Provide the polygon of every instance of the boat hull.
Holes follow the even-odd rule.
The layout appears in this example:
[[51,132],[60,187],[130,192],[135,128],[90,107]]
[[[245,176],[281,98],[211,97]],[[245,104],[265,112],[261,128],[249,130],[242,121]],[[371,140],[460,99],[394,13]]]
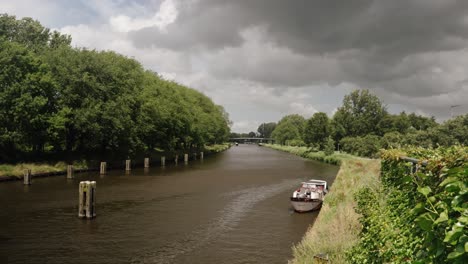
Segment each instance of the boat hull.
[[291,203],[293,207],[296,212],[306,212],[316,210],[320,208],[322,204],[322,200],[316,199],[303,199],[291,198]]

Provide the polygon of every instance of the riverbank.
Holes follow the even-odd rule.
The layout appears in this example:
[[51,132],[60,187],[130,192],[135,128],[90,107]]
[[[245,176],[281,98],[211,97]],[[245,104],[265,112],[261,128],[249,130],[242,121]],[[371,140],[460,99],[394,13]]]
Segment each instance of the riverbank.
[[346,263],[345,252],[358,242],[358,237],[361,227],[358,220],[359,216],[354,209],[356,205],[354,198],[354,193],[359,189],[365,186],[380,184],[378,182],[380,171],[380,160],[370,159],[366,159],[343,153],[336,152],[328,157],[322,152],[310,152],[308,148],[304,147],[296,147],[273,145],[265,145],[274,149],[288,152],[302,157],[334,164],[340,164],[340,169],[332,186],[324,201],[322,208],[314,224],[309,229],[304,236],[301,242],[293,247],[293,253],[294,257],[289,263],[311,263],[316,255],[321,254],[327,254],[331,263]]
[[[19,180],[23,178],[24,169],[31,169],[32,177],[39,177],[61,175],[66,175],[67,163],[62,161],[54,164],[40,163],[29,163],[7,164],[0,164],[0,181],[6,181]],[[98,166],[97,162],[75,161],[73,164],[75,172],[80,172],[84,171],[97,170]],[[206,156],[224,151],[230,148],[232,144],[226,143],[208,146],[205,146],[204,151],[204,155]],[[158,153],[160,154],[151,155],[151,159],[154,164],[159,164],[161,156],[166,156],[167,161],[172,161],[176,154],[172,154]],[[115,161],[113,162],[108,162],[108,169],[123,167],[122,161]],[[134,165],[139,165],[143,164],[143,158],[139,158],[140,162],[134,162]],[[182,154],[179,154],[179,159],[183,158]]]

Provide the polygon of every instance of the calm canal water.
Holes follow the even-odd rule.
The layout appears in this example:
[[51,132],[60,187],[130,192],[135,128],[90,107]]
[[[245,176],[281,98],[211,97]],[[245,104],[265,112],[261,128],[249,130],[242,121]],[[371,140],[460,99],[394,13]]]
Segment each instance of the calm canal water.
[[[0,183],[0,263],[202,263],[286,263],[292,256],[291,246],[300,241],[309,226],[317,216],[317,212],[301,214],[294,213],[289,203],[289,196],[302,180],[313,178],[333,181],[339,167],[306,160],[293,155],[253,145],[240,145],[222,153],[208,157],[203,161],[191,161],[189,165],[170,165],[165,168],[135,169],[130,174],[120,171],[110,171],[106,176],[99,176],[97,172],[75,175],[75,179],[69,181],[63,176],[34,179],[32,186],[23,186],[21,182]],[[97,180],[97,218],[90,220],[77,219],[78,182],[82,180]]]

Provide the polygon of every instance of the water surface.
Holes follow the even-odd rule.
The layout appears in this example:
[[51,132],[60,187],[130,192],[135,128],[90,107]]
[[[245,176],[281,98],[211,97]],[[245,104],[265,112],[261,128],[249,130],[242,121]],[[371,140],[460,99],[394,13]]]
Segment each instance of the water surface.
[[[286,263],[292,256],[291,246],[300,241],[309,226],[317,216],[317,212],[302,214],[293,213],[288,199],[293,190],[298,187],[301,181],[312,178],[333,181],[339,167],[308,160],[289,154],[254,145],[241,145],[225,152],[183,165],[168,164],[165,168],[135,169],[128,174],[122,171],[110,171],[106,176],[99,176],[97,172],[76,174],[74,180],[68,180],[63,176],[35,179],[31,186],[23,186],[21,182],[0,183],[0,263],[195,263]],[[97,180],[97,218],[89,221],[77,218],[78,183],[82,180]]]

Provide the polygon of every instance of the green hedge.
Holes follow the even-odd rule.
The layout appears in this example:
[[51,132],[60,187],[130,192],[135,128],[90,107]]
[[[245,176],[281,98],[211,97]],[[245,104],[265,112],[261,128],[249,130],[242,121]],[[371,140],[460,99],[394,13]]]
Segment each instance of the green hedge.
[[[360,220],[362,227],[359,244],[347,253],[351,263],[468,263],[468,237],[467,233],[468,215],[468,190],[467,186],[468,178],[468,147],[454,147],[431,150],[416,148],[401,150],[388,150],[382,152],[381,188],[363,188],[356,195],[357,206],[356,211],[362,215]],[[418,165],[418,171],[414,172],[412,163],[402,160],[401,156],[407,156],[427,161],[427,166]]]

